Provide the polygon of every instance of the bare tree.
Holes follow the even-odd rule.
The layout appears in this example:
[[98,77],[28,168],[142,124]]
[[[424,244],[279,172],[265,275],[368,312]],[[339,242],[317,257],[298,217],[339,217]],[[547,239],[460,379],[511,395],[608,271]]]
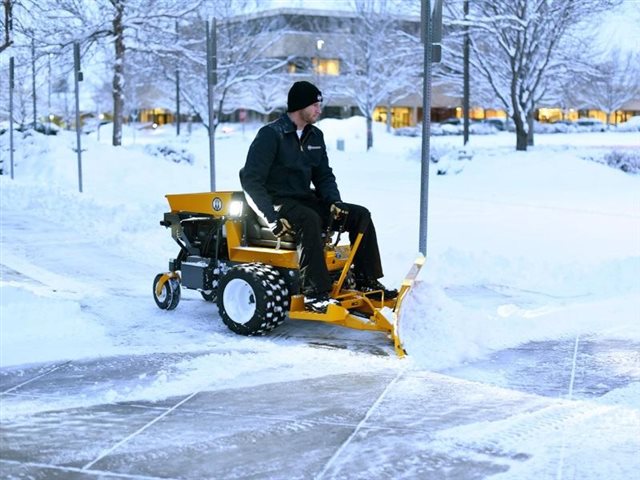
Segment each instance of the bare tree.
[[342,63],[344,70],[341,83],[337,93],[343,94],[354,100],[366,120],[367,136],[367,150],[373,146],[373,114],[377,106],[391,104],[405,97],[407,91],[413,90],[421,72],[420,55],[419,31],[412,31],[415,23],[406,22],[394,15],[389,3],[384,0],[356,0],[355,5],[356,16],[353,20],[350,34],[345,36]]
[[636,52],[623,52],[617,49],[602,56],[603,60],[596,62],[591,74],[580,78],[577,83],[575,93],[580,105],[586,108],[593,108],[604,111],[607,115],[607,123],[610,122],[611,114],[618,110],[628,102],[640,96],[640,54]]
[[12,0],[2,0],[3,9],[3,13],[2,20],[0,20],[0,24],[2,27],[3,34],[2,43],[0,43],[0,53],[4,50],[8,48],[13,42],[11,34],[12,32],[12,25],[13,19],[12,10],[13,4]]
[[[97,45],[107,42],[112,44],[112,55],[113,135],[112,142],[114,146],[121,145],[125,94],[125,70],[127,65],[126,56],[129,49],[146,49],[148,55],[161,54],[174,39],[164,35],[164,31],[173,26],[174,19],[187,15],[197,9],[200,2],[190,2],[185,7],[185,2],[178,0],[96,0],[92,2],[85,2],[78,0],[25,0],[29,5],[30,14],[35,17],[38,27],[36,34],[41,44],[55,46],[62,50],[67,50],[75,41],[80,42],[84,55],[92,55]],[[155,50],[164,38],[168,41],[159,50]]]
[[[250,9],[254,2],[250,0],[221,0],[216,2],[213,9],[206,9],[201,13],[202,17],[189,27],[190,40],[189,47],[180,52],[184,73],[181,80],[183,98],[194,113],[198,114],[207,128],[216,129],[222,115],[230,112],[239,106],[238,101],[229,101],[233,93],[238,94],[270,75],[283,70],[287,62],[287,58],[272,58],[269,53],[275,43],[279,41],[283,33],[274,23],[277,19],[242,14]],[[207,90],[205,29],[206,21],[215,18],[215,26],[217,49],[216,81],[213,88],[215,119],[209,119]]]
[[[552,96],[559,85],[558,80],[571,71],[571,55],[567,54],[567,45],[574,45],[571,38],[579,24],[588,19],[592,22],[595,15],[617,4],[620,0],[568,0],[562,1],[540,0],[476,0],[471,3],[470,17],[464,19],[460,8],[449,8],[451,18],[450,23],[454,28],[469,25],[471,30],[470,41],[472,67],[485,78],[493,94],[514,122],[516,130],[516,150],[526,150],[528,143],[532,141],[532,127],[535,108],[542,99]],[[456,51],[446,51],[455,57]]]
[[267,75],[259,80],[247,82],[235,91],[232,96],[233,100],[228,104],[234,108],[244,108],[253,110],[266,116],[278,110],[282,110],[286,108],[286,92],[291,83],[290,79],[287,74],[279,73]]

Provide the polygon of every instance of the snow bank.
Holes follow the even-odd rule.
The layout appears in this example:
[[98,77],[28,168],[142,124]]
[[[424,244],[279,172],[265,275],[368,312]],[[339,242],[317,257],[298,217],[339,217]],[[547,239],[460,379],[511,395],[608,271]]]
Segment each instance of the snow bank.
[[449,292],[441,287],[418,281],[404,301],[399,322],[401,339],[413,362],[420,367],[435,370],[452,367],[495,351],[509,348],[532,341],[555,339],[587,334],[593,334],[606,338],[619,338],[640,341],[640,324],[638,320],[638,306],[640,302],[640,291],[610,298],[578,297],[552,297],[534,292],[521,292],[514,298],[509,297],[514,293],[504,294],[485,286],[477,286]]
[[0,308],[0,337],[2,338],[0,352],[0,364],[4,367],[12,365],[35,363],[62,359],[69,360],[94,356],[97,352],[108,354],[115,351],[111,339],[97,320],[83,311],[80,302],[61,297],[47,289],[36,287],[28,288],[13,286],[11,282],[2,284]]

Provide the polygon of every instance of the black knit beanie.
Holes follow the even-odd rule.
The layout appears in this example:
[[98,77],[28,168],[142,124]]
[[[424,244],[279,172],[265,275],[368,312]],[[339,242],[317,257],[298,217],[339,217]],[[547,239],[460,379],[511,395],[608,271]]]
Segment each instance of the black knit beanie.
[[293,84],[288,93],[288,112],[292,112],[303,109],[312,104],[322,101],[322,92],[314,85],[307,81],[298,81]]

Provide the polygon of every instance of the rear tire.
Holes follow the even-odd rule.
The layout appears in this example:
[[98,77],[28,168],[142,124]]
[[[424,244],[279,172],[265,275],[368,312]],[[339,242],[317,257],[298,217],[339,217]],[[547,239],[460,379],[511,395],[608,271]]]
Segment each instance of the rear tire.
[[180,300],[181,292],[180,284],[177,279],[173,278],[168,279],[164,284],[160,295],[157,295],[156,290],[157,285],[164,274],[160,273],[155,278],[153,282],[153,296],[155,302],[160,309],[167,310],[172,310],[176,308]]
[[237,265],[227,271],[221,280],[218,291],[217,300],[220,316],[229,329],[241,335],[264,335],[285,321],[289,306],[289,293],[285,281],[280,273],[275,268],[259,263]]
[[209,291],[200,291],[200,293],[203,299],[209,302],[215,302],[217,299],[216,290],[213,290]]

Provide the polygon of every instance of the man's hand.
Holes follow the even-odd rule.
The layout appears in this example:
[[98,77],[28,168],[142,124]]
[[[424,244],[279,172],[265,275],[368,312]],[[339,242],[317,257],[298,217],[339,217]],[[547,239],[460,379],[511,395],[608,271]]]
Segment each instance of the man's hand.
[[330,207],[330,212],[333,218],[336,219],[343,217],[348,214],[348,209],[346,205],[342,202],[334,202]]
[[288,221],[284,218],[279,218],[275,223],[271,225],[271,231],[276,237],[280,237],[287,233],[292,231],[292,228]]

